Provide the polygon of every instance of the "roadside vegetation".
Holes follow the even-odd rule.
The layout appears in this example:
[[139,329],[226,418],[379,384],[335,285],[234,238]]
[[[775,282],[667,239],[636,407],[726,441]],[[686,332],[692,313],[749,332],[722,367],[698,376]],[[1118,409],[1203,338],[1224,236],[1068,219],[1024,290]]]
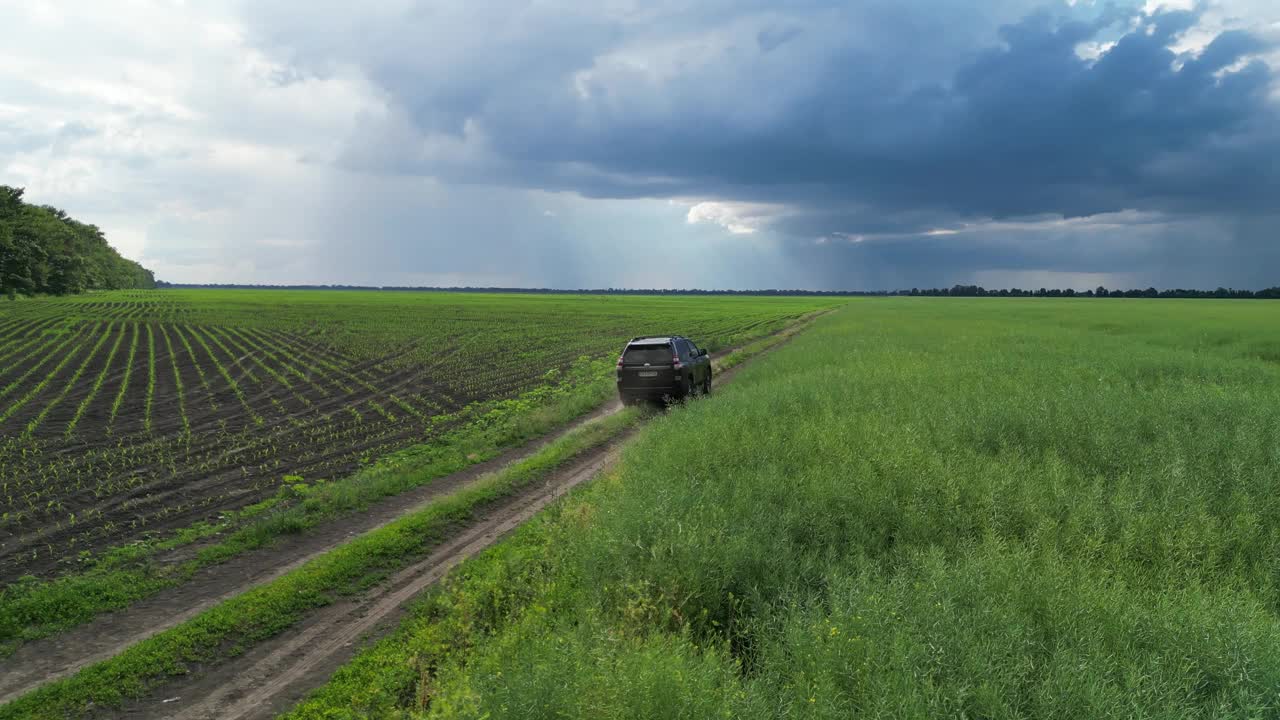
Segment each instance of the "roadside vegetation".
[[647,424],[614,475],[576,493],[511,538],[458,568],[396,633],[366,650],[287,717],[591,718],[606,717],[844,718],[849,717],[1271,717],[1280,706],[1280,503],[1275,498],[1280,465],[1280,308],[1268,304],[1052,301],[1012,302],[899,300],[854,302],[750,368],[717,395]]

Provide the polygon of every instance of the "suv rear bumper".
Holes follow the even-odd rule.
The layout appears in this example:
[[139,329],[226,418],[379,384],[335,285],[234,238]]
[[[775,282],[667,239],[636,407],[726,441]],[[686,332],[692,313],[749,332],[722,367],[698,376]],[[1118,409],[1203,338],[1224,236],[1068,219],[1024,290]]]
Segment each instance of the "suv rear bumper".
[[665,386],[627,387],[620,384],[617,386],[619,397],[625,400],[630,399],[659,399],[666,397],[682,398],[686,395],[686,389],[684,385]]

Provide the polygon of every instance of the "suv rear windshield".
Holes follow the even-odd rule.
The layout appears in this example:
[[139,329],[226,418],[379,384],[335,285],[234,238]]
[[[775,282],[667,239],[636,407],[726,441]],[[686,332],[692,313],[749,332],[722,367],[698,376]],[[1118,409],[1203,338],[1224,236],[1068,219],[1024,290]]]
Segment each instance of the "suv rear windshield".
[[670,364],[673,354],[671,347],[665,344],[660,345],[632,345],[627,348],[624,355],[624,362],[628,364],[641,364],[645,363],[656,364]]

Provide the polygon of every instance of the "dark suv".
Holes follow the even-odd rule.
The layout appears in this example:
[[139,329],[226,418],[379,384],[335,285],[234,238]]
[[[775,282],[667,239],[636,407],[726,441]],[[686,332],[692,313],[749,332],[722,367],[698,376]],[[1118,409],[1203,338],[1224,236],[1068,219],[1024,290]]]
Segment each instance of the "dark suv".
[[621,400],[627,405],[642,399],[654,400],[666,398],[681,399],[696,393],[710,393],[712,374],[710,359],[706,351],[697,347],[691,340],[681,336],[646,336],[634,338],[627,344],[617,362],[617,386]]

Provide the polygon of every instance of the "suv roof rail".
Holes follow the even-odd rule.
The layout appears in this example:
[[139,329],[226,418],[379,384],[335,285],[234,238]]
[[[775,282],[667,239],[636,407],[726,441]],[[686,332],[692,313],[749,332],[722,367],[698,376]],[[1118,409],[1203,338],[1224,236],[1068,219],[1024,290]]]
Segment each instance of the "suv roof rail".
[[668,334],[664,335],[651,335],[634,337],[628,342],[633,342],[639,340],[649,339],[666,338],[674,339],[679,338],[684,338],[681,335]]

